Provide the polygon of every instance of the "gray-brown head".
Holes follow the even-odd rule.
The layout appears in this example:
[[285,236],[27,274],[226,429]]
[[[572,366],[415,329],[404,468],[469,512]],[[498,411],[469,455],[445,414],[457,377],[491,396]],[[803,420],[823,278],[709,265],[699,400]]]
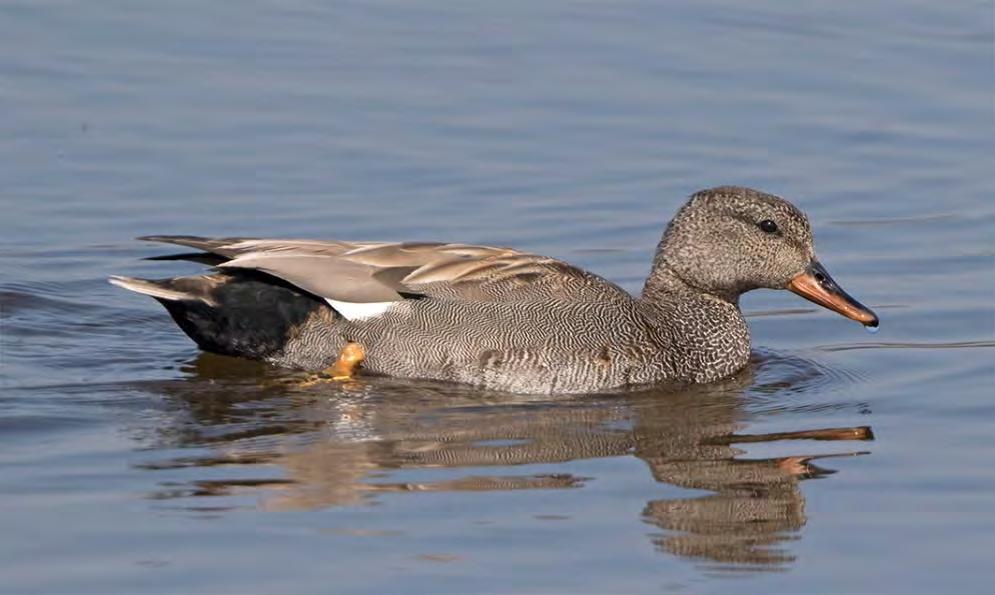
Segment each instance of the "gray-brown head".
[[661,241],[650,280],[672,274],[684,283],[702,291],[733,301],[742,293],[757,288],[788,289],[812,301],[868,326],[876,326],[878,322],[876,315],[844,292],[832,279],[816,258],[810,225],[804,213],[782,198],[744,187],[726,186],[696,192],[679,211],[668,227]]

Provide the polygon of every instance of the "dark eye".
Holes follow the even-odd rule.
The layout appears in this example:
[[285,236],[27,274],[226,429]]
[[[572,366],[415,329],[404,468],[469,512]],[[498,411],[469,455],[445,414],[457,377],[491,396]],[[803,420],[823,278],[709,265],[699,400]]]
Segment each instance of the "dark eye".
[[759,226],[761,230],[767,233],[774,233],[778,231],[778,225],[773,221],[768,219],[760,222]]

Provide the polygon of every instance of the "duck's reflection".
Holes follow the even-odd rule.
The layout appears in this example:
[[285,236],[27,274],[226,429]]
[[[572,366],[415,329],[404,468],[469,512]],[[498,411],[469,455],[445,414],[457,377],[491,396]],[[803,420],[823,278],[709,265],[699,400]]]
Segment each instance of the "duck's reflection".
[[[780,569],[794,559],[786,543],[796,538],[806,519],[798,481],[831,473],[811,463],[814,459],[859,453],[851,452],[817,455],[798,453],[766,459],[746,458],[739,444],[785,440],[871,440],[869,427],[835,428],[773,434],[744,434],[751,394],[767,397],[817,381],[821,371],[803,360],[766,356],[734,379],[709,386],[537,401],[455,387],[381,379],[346,385],[295,388],[273,370],[204,354],[195,362],[191,379],[155,385],[154,389],[189,414],[162,435],[172,445],[210,447],[210,456],[173,459],[146,464],[147,469],[256,465],[262,471],[278,464],[282,476],[259,479],[200,479],[190,482],[163,482],[157,498],[227,495],[238,489],[267,487],[262,493],[263,506],[274,509],[307,509],[364,503],[382,492],[425,491],[477,491],[578,488],[590,479],[566,473],[514,473],[520,466],[633,455],[646,463],[655,481],[709,493],[648,501],[642,513],[643,520],[659,529],[651,537],[658,550],[734,569]],[[398,470],[408,479],[398,482]]]

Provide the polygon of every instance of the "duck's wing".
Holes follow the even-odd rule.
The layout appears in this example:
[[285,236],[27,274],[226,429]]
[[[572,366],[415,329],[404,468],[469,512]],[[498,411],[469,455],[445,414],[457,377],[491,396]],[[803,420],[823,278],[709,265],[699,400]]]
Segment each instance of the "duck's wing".
[[272,275],[331,302],[361,304],[390,302],[416,297],[458,301],[542,302],[565,301],[601,302],[616,299],[631,299],[628,293],[603,278],[556,259],[506,248],[461,244],[399,242],[362,242],[228,238],[213,239],[188,236],[148,236],[139,239],[177,244],[204,250],[227,260],[217,265],[222,268],[252,269]]

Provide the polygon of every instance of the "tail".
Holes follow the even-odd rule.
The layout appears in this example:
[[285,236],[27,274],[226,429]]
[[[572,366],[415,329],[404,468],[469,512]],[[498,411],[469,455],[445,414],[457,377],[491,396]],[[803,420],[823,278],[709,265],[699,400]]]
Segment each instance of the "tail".
[[204,350],[227,355],[266,360],[283,365],[305,368],[323,368],[336,358],[338,341],[323,341],[324,335],[332,335],[332,328],[338,317],[325,302],[279,280],[264,274],[242,270],[202,275],[153,280],[114,276],[108,279],[111,284],[154,298],[164,306],[180,328]]
[[184,277],[159,280],[149,280],[115,275],[108,278],[109,283],[135,292],[153,297],[163,303],[167,302],[200,301],[207,305],[216,305],[210,295],[208,288],[211,284],[207,282],[210,276]]

